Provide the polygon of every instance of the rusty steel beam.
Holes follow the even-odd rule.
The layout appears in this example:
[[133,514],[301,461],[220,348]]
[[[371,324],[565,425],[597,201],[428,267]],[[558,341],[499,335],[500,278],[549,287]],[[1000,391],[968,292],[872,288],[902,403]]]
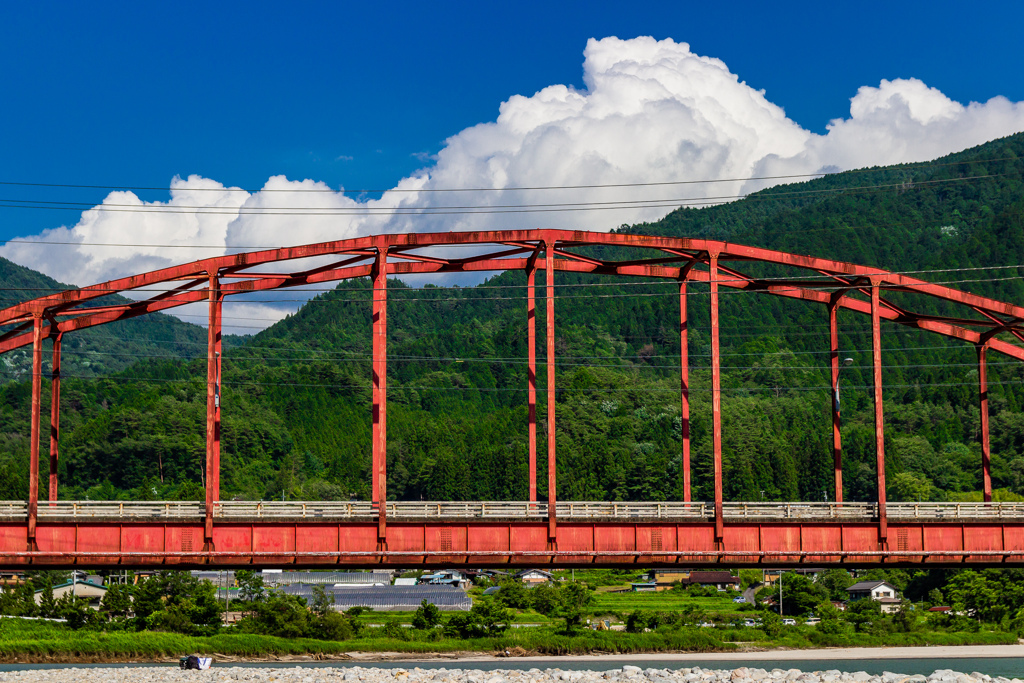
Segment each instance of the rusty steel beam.
[[58,475],[59,453],[61,366],[62,344],[63,333],[51,334],[52,342],[51,385],[51,415],[50,434],[48,499],[51,503],[58,499]]
[[879,537],[884,547],[888,546],[887,531],[885,462],[883,388],[882,381],[882,360],[880,318],[879,288],[873,284],[871,288],[873,388],[874,398],[877,490]]
[[[94,314],[72,321],[63,321],[60,326],[62,331],[69,331],[161,310],[189,302],[178,296],[172,304],[154,303],[166,293],[149,301],[130,305],[121,311],[114,310],[107,314]],[[224,287],[225,294],[238,293],[335,280],[359,276],[351,271],[369,267],[340,269],[326,273],[283,281],[278,278],[234,283],[234,287]],[[917,318],[884,308],[880,315],[885,319],[974,343],[978,342],[980,334],[945,323]],[[560,270],[654,277],[677,278],[681,269],[643,266],[612,268],[608,269],[581,263],[566,264],[556,260],[555,268]],[[490,270],[515,269],[524,267],[525,259],[502,259],[498,261],[487,261],[458,268],[433,264],[393,264],[388,272],[450,272],[456,270]],[[769,287],[761,291],[781,296],[823,302],[827,301],[827,293],[793,287]],[[19,331],[15,330],[0,337],[0,353],[31,343],[31,332],[9,339]],[[266,252],[234,255],[231,261],[233,267],[250,267],[257,261],[266,262]],[[992,349],[1018,359],[1024,359],[1024,349],[999,340],[993,340]],[[869,314],[869,304],[847,297],[841,307]],[[284,250],[284,257],[295,258],[311,255],[313,248],[323,245],[312,245],[301,255],[297,249]],[[103,295],[111,290],[98,285],[103,290],[98,294],[87,292],[80,297],[73,291],[61,295],[72,299]],[[721,285],[741,289],[751,288],[750,282],[732,282],[720,281]],[[795,257],[798,262],[802,259],[817,271],[822,273],[820,260]],[[45,308],[46,302],[42,299],[26,303],[22,307]],[[783,254],[772,262],[789,263],[789,255]],[[695,280],[706,281],[706,273],[695,273]],[[851,272],[866,269],[862,267],[845,264]],[[649,245],[672,252],[670,245]],[[468,242],[481,242],[483,238],[466,240]],[[407,266],[428,265],[429,269]],[[133,284],[142,286],[137,279]],[[346,249],[351,254],[351,244]],[[112,288],[114,283],[104,283]],[[838,262],[825,262],[833,265]]]
[[833,396],[832,405],[833,464],[834,474],[835,502],[843,502],[842,449],[842,440],[840,428],[840,399],[839,378],[840,364],[838,343],[837,308],[838,299],[828,307],[830,335],[830,365]]
[[378,242],[378,249],[373,268],[372,325],[372,380],[373,384],[372,399],[372,498],[378,505],[378,521],[377,538],[380,549],[386,549],[387,537],[387,491],[387,476],[386,461],[387,439],[386,421],[387,409],[387,267],[388,248],[386,242],[382,240]]
[[208,293],[209,307],[207,361],[206,451],[205,468],[205,503],[204,548],[214,551],[213,528],[213,518],[214,506],[219,500],[221,408],[221,391],[222,311],[223,297],[217,272],[210,272],[209,277]]
[[558,567],[586,565],[615,567],[720,565],[733,566],[785,565],[790,566],[935,566],[939,567],[1024,566],[1024,520],[1003,518],[974,522],[957,519],[895,520],[893,525],[902,542],[894,551],[881,544],[871,518],[732,522],[726,527],[724,541],[715,541],[713,523],[705,519],[690,521],[647,519],[634,521],[560,520],[557,549],[549,546],[544,520],[492,520],[457,518],[392,522],[388,548],[379,549],[373,521],[247,520],[215,526],[216,551],[192,550],[190,538],[202,532],[202,521],[169,519],[135,522],[92,519],[42,520],[38,528],[38,549],[25,552],[26,522],[4,522],[0,542],[0,568],[54,568],[165,565],[179,569],[205,565],[260,567],[299,565],[307,567],[364,566],[534,566],[539,562]]
[[848,276],[877,277],[885,288],[904,287],[913,291],[983,309],[996,314],[1024,318],[1024,308],[878,269],[842,262],[780,252],[717,241],[578,231],[553,231],[514,230],[467,233],[418,233],[385,235],[215,257],[180,266],[176,266],[43,297],[0,311],[0,325],[28,314],[38,314],[56,305],[95,298],[111,293],[136,289],[171,280],[193,277],[214,269],[248,267],[270,262],[308,258],[371,248],[380,240],[388,247],[416,247],[470,244],[503,243],[536,240],[540,231],[563,244],[614,245],[680,251],[716,251],[722,260],[755,260]]
[[28,504],[28,550],[36,550],[36,531],[38,511],[40,433],[41,411],[42,353],[43,325],[43,318],[37,315],[33,322],[32,388],[31,401],[30,436],[30,458]]
[[712,394],[713,442],[715,537],[717,542],[721,543],[724,537],[723,502],[722,426],[721,411],[721,366],[718,277],[718,254],[713,252],[709,256],[710,307],[711,327]]
[[535,280],[536,270],[536,251],[526,270],[527,282],[527,334],[528,356],[527,378],[528,388],[528,455],[529,499],[532,503],[537,501],[537,416],[536,411],[537,401],[536,354],[536,295]]
[[991,459],[989,425],[988,389],[987,374],[986,344],[978,344],[976,348],[978,357],[979,377],[980,437],[982,456],[983,496],[984,502],[992,502]]
[[681,398],[681,432],[682,454],[683,501],[691,502],[690,435],[690,409],[689,386],[687,295],[687,283],[685,279],[681,279],[679,283],[679,302],[680,318],[679,322],[680,344],[680,376]]
[[554,292],[554,264],[555,242],[545,240],[544,244],[546,267],[545,273],[546,293],[546,336],[547,396],[548,506],[548,537],[549,547],[554,548],[557,540],[556,497],[556,398]]

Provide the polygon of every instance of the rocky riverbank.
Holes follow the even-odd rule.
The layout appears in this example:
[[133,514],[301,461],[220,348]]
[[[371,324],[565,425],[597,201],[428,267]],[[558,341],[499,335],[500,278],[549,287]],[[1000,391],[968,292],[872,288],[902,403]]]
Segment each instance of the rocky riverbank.
[[656,669],[625,665],[621,668],[603,671],[564,671],[556,668],[521,670],[483,670],[466,668],[438,669],[389,669],[360,666],[329,668],[216,667],[206,671],[184,671],[175,667],[67,668],[12,671],[0,673],[0,683],[180,683],[193,680],[211,683],[1024,683],[1018,678],[993,677],[976,672],[968,674],[947,669],[935,671],[930,676],[887,673],[872,675],[863,671],[843,672],[836,670],[803,671],[796,669],[766,669],[741,667],[734,669],[710,669],[704,668]]

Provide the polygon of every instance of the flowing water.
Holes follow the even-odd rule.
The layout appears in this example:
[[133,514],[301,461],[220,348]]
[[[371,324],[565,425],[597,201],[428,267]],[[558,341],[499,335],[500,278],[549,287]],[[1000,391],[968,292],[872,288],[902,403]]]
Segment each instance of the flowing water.
[[[887,671],[910,675],[917,674],[928,675],[938,669],[950,669],[964,673],[979,672],[987,675],[1024,678],[1024,657],[957,657],[873,659],[758,659],[757,653],[752,653],[749,659],[712,660],[701,657],[689,660],[683,655],[657,659],[629,658],[616,657],[579,659],[571,658],[472,660],[441,659],[386,661],[353,660],[326,662],[226,662],[213,665],[222,667],[311,668],[328,667],[401,668],[485,670],[507,669],[522,670],[532,669],[591,670],[598,671],[619,668],[626,664],[643,668],[672,669],[699,667],[705,669],[733,669],[743,666],[769,670],[794,668],[806,671],[836,669],[846,672],[864,671],[873,675]],[[98,664],[0,664],[0,671],[66,668],[115,668],[144,666],[167,667],[177,664],[121,663]]]

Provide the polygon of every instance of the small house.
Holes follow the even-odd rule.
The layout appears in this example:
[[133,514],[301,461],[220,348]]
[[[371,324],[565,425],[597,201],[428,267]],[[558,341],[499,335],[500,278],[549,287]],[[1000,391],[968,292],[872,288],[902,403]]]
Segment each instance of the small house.
[[893,613],[898,611],[901,601],[898,596],[895,587],[887,582],[879,580],[869,580],[856,583],[846,589],[848,596],[848,603],[863,599],[870,599],[881,603],[882,613]]
[[551,573],[537,569],[530,569],[521,571],[515,574],[514,578],[529,586],[552,582],[555,579]]
[[648,571],[645,577],[647,583],[654,583],[658,591],[668,590],[678,583],[687,584],[691,572],[688,570],[669,569],[667,570],[656,569]]
[[[60,599],[68,594],[89,599],[89,607],[98,611],[108,588],[102,585],[102,580],[97,577],[90,577],[85,580],[75,580],[60,584],[53,587],[53,598]],[[34,597],[36,604],[41,604],[43,591],[35,591]]]
[[734,576],[729,571],[692,571],[685,583],[692,585],[715,586],[719,591],[734,590],[738,590],[740,583],[738,577]]
[[468,588],[470,581],[463,573],[457,570],[452,569],[450,570],[440,570],[430,574],[422,575],[419,580],[419,584],[440,585],[449,585],[464,589]]

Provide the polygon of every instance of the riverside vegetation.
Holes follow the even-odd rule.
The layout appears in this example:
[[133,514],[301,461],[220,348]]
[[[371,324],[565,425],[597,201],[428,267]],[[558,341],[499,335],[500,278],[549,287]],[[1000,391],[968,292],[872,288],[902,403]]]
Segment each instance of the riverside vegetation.
[[[853,580],[845,570],[829,570],[816,581],[794,574],[784,574],[783,616],[801,616],[798,626],[788,626],[766,599],[776,595],[773,587],[758,591],[758,603],[737,605],[725,594],[710,588],[677,586],[667,593],[609,593],[603,589],[631,578],[627,572],[579,571],[581,581],[564,580],[530,589],[506,580],[494,597],[481,595],[486,582],[472,589],[474,599],[471,611],[444,614],[426,601],[413,613],[377,612],[357,607],[342,613],[333,609],[331,594],[316,588],[311,602],[265,589],[258,575],[240,570],[236,575],[240,589],[231,610],[243,613],[239,622],[225,627],[214,585],[183,572],[162,572],[131,585],[111,585],[98,611],[90,608],[85,598],[53,598],[52,583],[62,578],[57,572],[36,572],[26,584],[5,590],[0,597],[0,613],[7,617],[41,617],[45,620],[0,619],[0,659],[106,661],[130,658],[160,658],[194,651],[232,656],[329,655],[355,651],[393,651],[409,653],[472,651],[527,654],[635,653],[665,651],[707,652],[778,647],[1012,644],[1024,633],[1024,572],[925,571],[877,570],[874,574],[900,586],[909,599],[895,615],[882,615],[876,602],[860,600],[841,613],[831,603]],[[953,614],[927,613],[923,608],[943,598],[953,605]],[[590,624],[623,623],[625,630],[595,630]],[[821,619],[815,626],[802,623],[810,613]],[[747,572],[742,581],[750,584],[760,572]],[[38,605],[33,596],[37,585],[42,591]]]

